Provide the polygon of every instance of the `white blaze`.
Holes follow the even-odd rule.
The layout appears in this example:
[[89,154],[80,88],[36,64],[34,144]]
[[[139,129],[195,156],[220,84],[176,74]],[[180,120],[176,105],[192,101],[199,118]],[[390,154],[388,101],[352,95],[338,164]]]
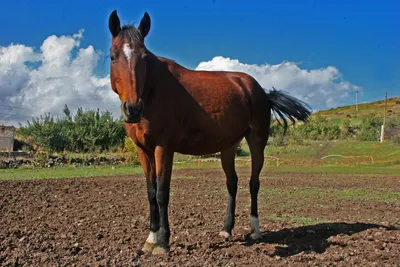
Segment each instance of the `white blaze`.
[[123,47],[123,51],[128,61],[129,63],[132,55],[132,54],[134,51],[130,46],[128,43],[125,43]]

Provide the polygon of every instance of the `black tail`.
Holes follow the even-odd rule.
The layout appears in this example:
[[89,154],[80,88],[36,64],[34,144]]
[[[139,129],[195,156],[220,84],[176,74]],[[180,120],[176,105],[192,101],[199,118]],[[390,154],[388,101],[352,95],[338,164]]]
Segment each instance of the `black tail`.
[[[288,126],[287,122],[286,117],[290,120],[295,124],[295,119],[306,122],[308,118],[311,113],[311,108],[304,102],[298,99],[280,91],[277,91],[273,86],[273,90],[268,93],[267,94],[271,107],[272,111],[279,115],[279,117],[283,120],[284,124],[284,133],[285,135]],[[279,121],[278,122],[282,125]]]

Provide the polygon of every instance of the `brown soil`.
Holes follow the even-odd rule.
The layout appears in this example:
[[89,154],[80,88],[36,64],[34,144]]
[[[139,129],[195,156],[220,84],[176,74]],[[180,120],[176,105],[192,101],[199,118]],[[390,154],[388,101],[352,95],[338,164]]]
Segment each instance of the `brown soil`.
[[[249,169],[239,170],[239,188],[234,235],[232,241],[224,241],[217,235],[222,228],[227,199],[224,176],[221,169],[213,170],[182,170],[174,172],[170,204],[171,250],[167,256],[155,256],[141,253],[141,248],[148,234],[148,206],[144,180],[143,176],[78,179],[55,179],[28,181],[0,181],[0,265],[5,266],[305,266],[400,266],[400,231],[388,226],[398,225],[400,218],[399,200],[387,201],[357,198],[338,198],[328,194],[324,197],[311,195],[298,197],[294,196],[275,198],[268,196],[268,191],[260,191],[260,221],[264,239],[254,244],[248,239],[249,225],[249,198],[248,183]],[[269,174],[265,171],[260,183],[263,189],[291,190],[295,193],[298,188],[315,187],[331,190],[345,188],[360,188],[398,194],[400,190],[399,177],[369,177],[355,176],[351,177],[310,174]],[[271,219],[271,214],[316,219],[308,226],[301,226],[287,219],[277,220]]]

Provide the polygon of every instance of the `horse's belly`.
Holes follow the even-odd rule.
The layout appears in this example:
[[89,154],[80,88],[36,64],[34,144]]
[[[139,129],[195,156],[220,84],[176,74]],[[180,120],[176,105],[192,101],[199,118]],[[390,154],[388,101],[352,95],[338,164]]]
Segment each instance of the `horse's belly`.
[[224,103],[224,107],[221,103],[213,103],[212,107],[220,105],[220,109],[208,110],[209,106],[202,107],[207,111],[199,116],[195,116],[190,120],[186,120],[180,129],[176,151],[183,154],[202,155],[211,154],[219,152],[229,148],[234,145],[244,137],[245,132],[249,129],[251,117],[249,111],[246,106],[241,103],[235,103],[228,100]]
[[183,154],[192,155],[208,155],[216,153],[224,150],[233,145],[236,142],[227,143],[229,142],[221,143],[217,143],[212,141],[210,142],[191,142],[187,144],[180,146],[177,150],[176,148],[176,152]]
[[201,129],[192,129],[188,135],[180,141],[178,146],[175,151],[182,154],[201,155],[206,155],[216,153],[227,149],[241,140],[244,136],[247,127],[241,127],[241,129],[232,129],[231,131],[223,133],[222,132],[218,134],[218,131],[209,133]]

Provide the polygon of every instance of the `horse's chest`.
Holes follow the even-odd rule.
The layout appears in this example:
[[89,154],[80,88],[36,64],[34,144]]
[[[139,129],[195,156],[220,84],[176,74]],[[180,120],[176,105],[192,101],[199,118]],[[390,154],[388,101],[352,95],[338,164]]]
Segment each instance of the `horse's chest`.
[[135,144],[143,148],[149,148],[154,147],[154,142],[155,144],[154,138],[151,134],[149,129],[147,128],[149,127],[143,127],[143,125],[137,126],[139,125],[130,125],[126,127],[127,132],[130,137],[131,137]]

